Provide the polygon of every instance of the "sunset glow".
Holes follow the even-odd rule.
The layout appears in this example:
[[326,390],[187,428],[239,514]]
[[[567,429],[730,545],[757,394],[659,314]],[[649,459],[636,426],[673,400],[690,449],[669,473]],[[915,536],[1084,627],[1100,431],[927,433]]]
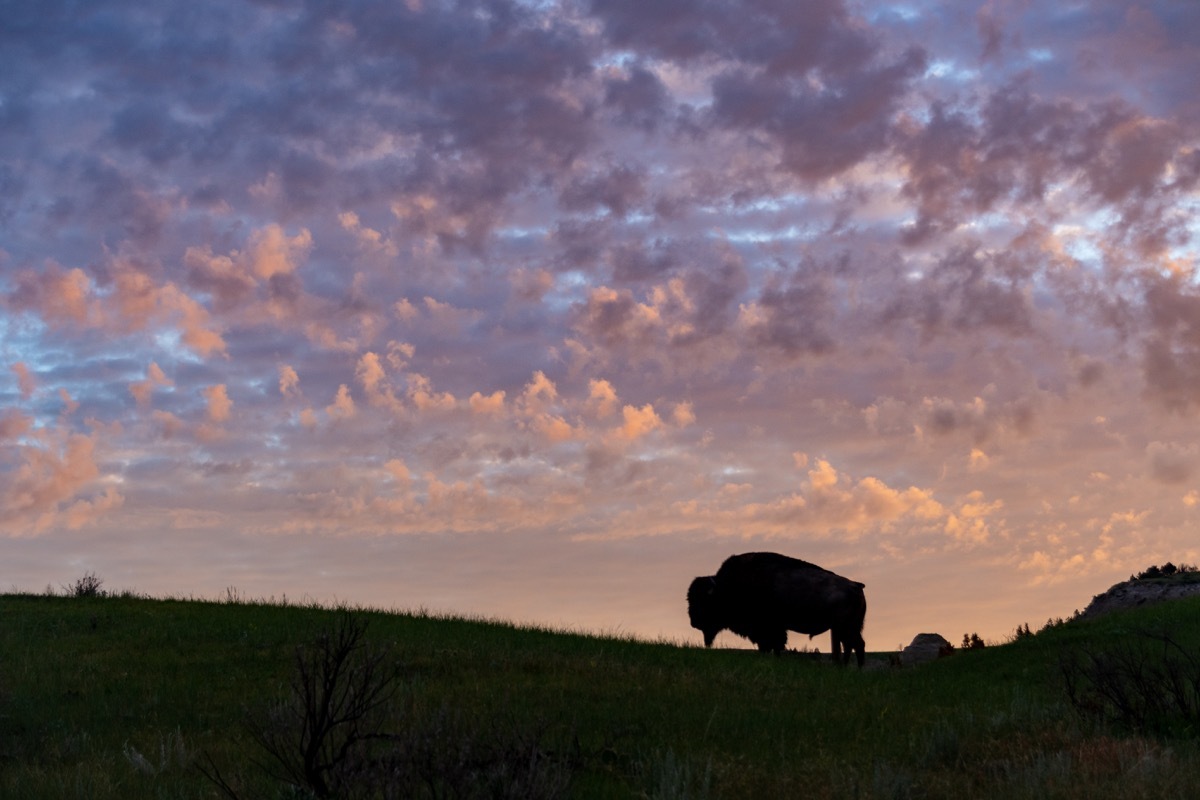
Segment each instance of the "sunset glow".
[[815,562],[867,584],[867,648],[892,649],[923,631],[1001,639],[1021,623],[1068,615],[1113,583],[1156,562],[1200,562],[1200,4],[1185,2],[852,2],[836,0],[297,3],[10,3],[0,41],[0,585],[35,592],[93,570],[107,585],[161,595],[277,597],[413,608],[698,643],[684,612],[687,583],[738,551],[774,550]]

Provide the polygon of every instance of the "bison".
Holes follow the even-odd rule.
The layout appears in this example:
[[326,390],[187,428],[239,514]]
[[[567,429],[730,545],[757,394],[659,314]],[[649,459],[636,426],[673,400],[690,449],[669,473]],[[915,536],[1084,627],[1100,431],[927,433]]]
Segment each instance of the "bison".
[[864,585],[807,562],[774,553],[758,552],[729,556],[715,575],[695,578],[687,591],[688,611],[691,625],[704,633],[705,647],[710,647],[719,632],[727,629],[750,640],[762,651],[781,652],[786,646],[788,630],[813,636],[830,630],[834,662],[847,663],[853,650],[860,668],[864,663],[865,643],[861,634],[866,612]]

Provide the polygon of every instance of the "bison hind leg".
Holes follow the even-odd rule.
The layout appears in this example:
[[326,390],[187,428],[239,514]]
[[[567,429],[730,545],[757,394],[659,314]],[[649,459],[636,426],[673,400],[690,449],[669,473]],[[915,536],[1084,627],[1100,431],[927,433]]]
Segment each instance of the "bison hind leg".
[[834,652],[833,656],[835,664],[844,665],[849,665],[852,652],[855,656],[858,667],[864,666],[865,660],[865,642],[860,634],[853,631],[849,632],[840,634],[831,632]]
[[845,663],[848,664],[852,650],[855,655],[858,668],[863,667],[865,662],[865,642],[860,633],[853,633],[844,641],[845,653]]

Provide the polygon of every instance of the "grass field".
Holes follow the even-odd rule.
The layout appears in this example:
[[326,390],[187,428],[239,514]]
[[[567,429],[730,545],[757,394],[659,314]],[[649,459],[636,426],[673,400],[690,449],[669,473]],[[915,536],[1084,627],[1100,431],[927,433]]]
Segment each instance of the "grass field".
[[[372,651],[396,679],[396,692],[371,722],[388,737],[379,740],[392,788],[375,791],[377,797],[537,796],[686,798],[815,797],[907,798],[928,797],[1193,797],[1200,786],[1200,754],[1192,718],[1170,720],[1150,733],[1076,711],[1064,689],[1060,661],[1070,653],[1102,653],[1149,631],[1169,631],[1190,653],[1200,646],[1200,598],[1054,628],[1011,644],[963,653],[914,669],[840,669],[805,655],[776,657],[743,650],[715,650],[524,629],[488,622],[357,611]],[[335,628],[343,611],[308,607],[113,597],[5,595],[0,597],[0,798],[294,798],[310,796],[279,779],[280,767],[262,748],[263,731],[285,741],[299,647]],[[226,793],[204,771],[222,776]]]

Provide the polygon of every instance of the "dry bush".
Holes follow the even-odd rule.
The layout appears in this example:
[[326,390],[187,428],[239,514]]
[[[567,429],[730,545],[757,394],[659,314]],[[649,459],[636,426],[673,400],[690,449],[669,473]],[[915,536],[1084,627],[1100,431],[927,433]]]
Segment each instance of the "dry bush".
[[[423,716],[415,713],[411,695],[401,681],[399,666],[388,648],[371,645],[365,638],[367,622],[349,611],[342,611],[332,627],[298,650],[288,696],[248,719],[247,730],[267,758],[255,762],[298,797],[399,800],[403,798],[556,798],[566,794],[574,758],[563,754],[570,749],[547,750],[545,727],[479,721],[449,707]],[[230,800],[242,800],[235,780],[227,780],[210,758],[200,769]]]
[[1136,731],[1184,733],[1196,734],[1200,729],[1200,656],[1179,644],[1167,633],[1152,633],[1143,631],[1134,638],[1103,647],[1082,647],[1067,654],[1060,660],[1060,670],[1068,698],[1077,711],[1087,717],[1124,726]]
[[102,588],[104,582],[92,572],[87,572],[71,584],[62,587],[66,595],[76,598],[104,597],[106,593]]

